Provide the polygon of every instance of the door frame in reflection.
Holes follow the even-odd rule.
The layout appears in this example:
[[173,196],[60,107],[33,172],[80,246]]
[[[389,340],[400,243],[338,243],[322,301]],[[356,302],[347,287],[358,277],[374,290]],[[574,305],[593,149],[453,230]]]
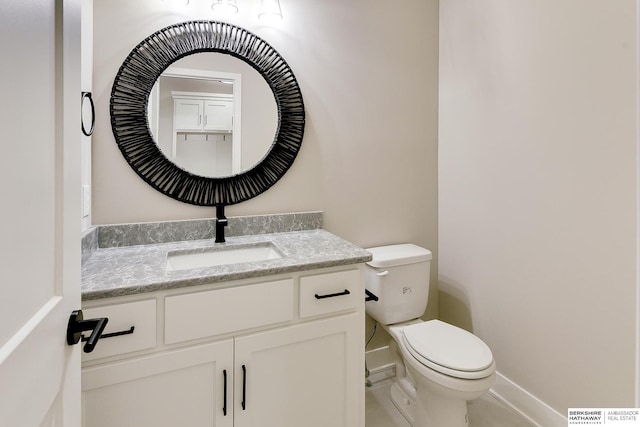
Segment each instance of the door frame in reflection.
[[[237,174],[242,172],[241,153],[241,138],[242,120],[241,115],[242,83],[242,78],[241,74],[218,71],[210,71],[206,70],[175,67],[169,67],[162,73],[161,77],[189,78],[192,79],[232,81],[233,102],[232,159],[232,174]],[[160,89],[159,84],[160,79],[158,79],[152,89],[149,97],[148,120],[151,133],[159,147],[158,140],[159,130],[160,102],[158,102]],[[167,159],[172,156],[166,155]]]

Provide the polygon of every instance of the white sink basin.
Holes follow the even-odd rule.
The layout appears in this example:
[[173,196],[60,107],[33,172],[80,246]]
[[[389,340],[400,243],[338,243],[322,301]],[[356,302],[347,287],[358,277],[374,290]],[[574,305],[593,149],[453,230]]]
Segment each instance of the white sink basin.
[[173,271],[225,265],[278,259],[284,257],[270,241],[265,243],[242,245],[226,246],[201,250],[190,250],[169,252],[166,264],[166,271]]

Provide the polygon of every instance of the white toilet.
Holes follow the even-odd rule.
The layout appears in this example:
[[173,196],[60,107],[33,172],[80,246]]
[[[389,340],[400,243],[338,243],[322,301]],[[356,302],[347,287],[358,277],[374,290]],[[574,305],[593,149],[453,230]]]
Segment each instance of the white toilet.
[[438,320],[423,321],[419,319],[423,314],[428,303],[431,251],[412,244],[400,244],[366,249],[374,256],[366,270],[366,289],[378,297],[377,301],[367,301],[366,312],[386,329],[393,338],[390,346],[396,367],[396,379],[391,388],[391,400],[413,427],[468,427],[467,401],[478,398],[488,391],[495,379],[495,362],[490,349],[481,339],[462,329]]

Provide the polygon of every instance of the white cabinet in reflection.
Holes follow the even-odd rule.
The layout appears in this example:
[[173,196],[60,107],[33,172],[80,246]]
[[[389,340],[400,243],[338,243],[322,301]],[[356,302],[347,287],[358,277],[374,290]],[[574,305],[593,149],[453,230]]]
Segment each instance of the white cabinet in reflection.
[[201,100],[193,99],[174,99],[174,132],[181,132],[202,131],[203,129],[202,123],[203,117],[203,103]]
[[233,128],[233,96],[229,94],[221,94],[178,92],[173,92],[174,106],[174,128],[176,132],[216,132],[231,133]]
[[172,95],[174,104],[172,143],[172,160],[180,166],[196,174],[204,176],[221,176],[230,175],[235,172],[233,168],[233,146],[234,142],[233,125],[233,119],[234,106],[233,95],[216,93],[186,92],[173,91]]
[[203,125],[204,131],[209,131],[232,132],[233,124],[233,101],[230,99],[222,99],[204,100],[204,116]]

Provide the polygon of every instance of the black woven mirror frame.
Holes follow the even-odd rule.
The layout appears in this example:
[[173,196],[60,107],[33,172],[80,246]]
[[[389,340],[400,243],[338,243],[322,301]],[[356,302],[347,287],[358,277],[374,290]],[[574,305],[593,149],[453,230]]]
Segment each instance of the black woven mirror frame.
[[[282,177],[293,163],[302,143],[305,121],[304,105],[300,89],[292,71],[283,58],[265,41],[244,29],[227,23],[212,21],[189,21],[164,28],[149,36],[133,49],[118,71],[112,88],[110,108],[112,130],[121,152],[134,171],[151,186],[166,195],[180,201],[200,206],[222,206],[235,204],[252,198],[266,191]],[[148,101],[153,85],[165,69],[180,58],[199,52],[217,52],[232,55],[248,63],[262,75],[273,92],[277,107],[279,122],[271,149],[260,162],[246,172],[226,177],[214,178],[195,175],[179,167],[164,156],[151,135],[147,117]]]

